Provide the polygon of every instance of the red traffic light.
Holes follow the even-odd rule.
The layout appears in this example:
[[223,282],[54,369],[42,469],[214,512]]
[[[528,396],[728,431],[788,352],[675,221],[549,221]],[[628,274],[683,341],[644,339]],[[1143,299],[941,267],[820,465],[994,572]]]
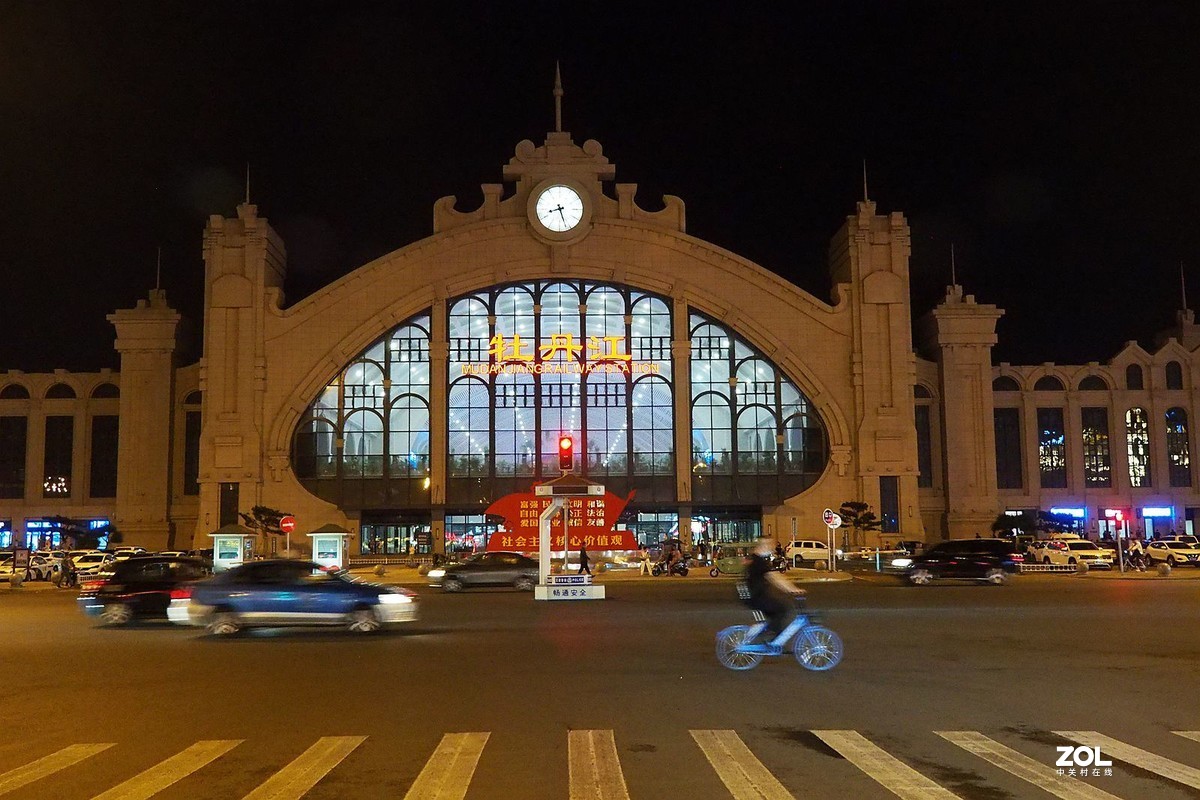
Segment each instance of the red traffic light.
[[573,468],[573,438],[569,436],[560,436],[558,443],[559,461],[560,470],[569,471]]

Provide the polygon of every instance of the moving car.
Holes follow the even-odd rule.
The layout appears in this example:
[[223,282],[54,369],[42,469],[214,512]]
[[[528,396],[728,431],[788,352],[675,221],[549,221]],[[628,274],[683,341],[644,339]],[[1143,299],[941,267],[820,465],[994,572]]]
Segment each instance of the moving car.
[[1073,566],[1079,563],[1086,563],[1090,568],[1099,569],[1112,569],[1115,554],[1113,551],[1100,547],[1094,542],[1083,539],[1050,542],[1048,547],[1043,549],[1042,564],[1069,565]]
[[828,566],[830,557],[830,552],[826,543],[816,540],[793,540],[787,547],[785,551],[786,556],[795,567],[806,567],[821,564]]
[[85,581],[77,599],[85,614],[99,617],[107,625],[123,625],[136,618],[157,618],[166,619],[172,593],[187,582],[199,580],[211,574],[210,566],[199,559],[165,556],[145,556],[115,561],[96,576]]
[[936,579],[948,578],[985,581],[994,584],[1003,584],[1023,560],[1023,554],[1013,552],[1013,544],[1010,540],[991,538],[979,538],[944,541],[933,545],[922,554],[913,557],[906,570],[906,578],[912,585],[925,585]]
[[440,587],[446,592],[457,592],[469,586],[511,586],[520,591],[532,591],[538,581],[538,562],[520,553],[512,552],[484,552],[471,555],[463,561],[432,569],[427,573],[431,586]]
[[345,574],[328,571],[313,561],[277,559],[246,563],[203,581],[182,586],[174,590],[167,614],[172,621],[204,627],[210,635],[230,635],[248,627],[311,626],[345,626],[352,632],[371,633],[386,625],[414,621],[417,617],[417,595],[405,589],[357,581]]
[[1189,564],[1195,566],[1200,566],[1200,549],[1194,547],[1187,543],[1173,540],[1171,541],[1153,541],[1146,546],[1145,552],[1151,563],[1166,563],[1172,566]]

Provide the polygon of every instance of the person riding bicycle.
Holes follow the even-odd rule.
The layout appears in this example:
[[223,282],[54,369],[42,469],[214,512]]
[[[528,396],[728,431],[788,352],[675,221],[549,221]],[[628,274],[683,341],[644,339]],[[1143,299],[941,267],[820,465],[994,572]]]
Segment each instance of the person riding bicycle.
[[767,621],[768,641],[774,640],[790,622],[795,610],[794,598],[807,594],[772,567],[772,545],[770,539],[760,538],[747,562],[745,574],[745,582],[750,595],[748,605],[764,614]]

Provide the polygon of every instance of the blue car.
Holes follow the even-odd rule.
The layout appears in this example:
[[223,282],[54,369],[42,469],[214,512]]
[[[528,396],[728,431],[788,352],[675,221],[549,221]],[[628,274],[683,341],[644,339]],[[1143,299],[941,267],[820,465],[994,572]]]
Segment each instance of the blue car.
[[387,625],[413,621],[417,619],[417,596],[409,590],[357,581],[343,574],[329,572],[315,562],[295,560],[271,560],[247,563],[173,593],[167,616],[174,622],[204,627],[209,635],[228,636],[250,627],[307,626],[343,626],[356,633],[372,633]]

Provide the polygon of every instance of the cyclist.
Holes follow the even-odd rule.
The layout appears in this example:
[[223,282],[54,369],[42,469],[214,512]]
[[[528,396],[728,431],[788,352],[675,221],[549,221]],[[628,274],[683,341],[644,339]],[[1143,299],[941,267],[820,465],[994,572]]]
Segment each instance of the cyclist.
[[768,624],[765,633],[769,636],[765,641],[773,641],[790,622],[795,610],[794,598],[804,596],[806,592],[792,583],[776,570],[772,569],[772,541],[767,538],[760,538],[746,564],[745,581],[750,595],[748,605],[764,614]]

